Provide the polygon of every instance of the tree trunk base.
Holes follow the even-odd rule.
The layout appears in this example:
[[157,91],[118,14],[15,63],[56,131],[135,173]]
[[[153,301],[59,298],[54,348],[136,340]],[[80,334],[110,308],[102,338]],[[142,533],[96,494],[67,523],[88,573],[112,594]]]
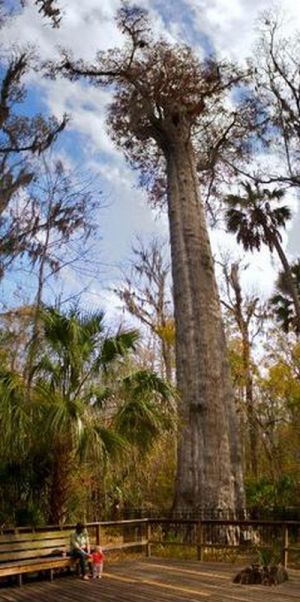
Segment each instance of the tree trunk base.
[[268,586],[280,584],[288,579],[288,574],[285,568],[281,564],[275,565],[271,565],[265,566],[257,564],[252,564],[251,566],[247,567],[238,573],[233,579],[233,583],[237,583],[245,585],[257,584],[268,585]]

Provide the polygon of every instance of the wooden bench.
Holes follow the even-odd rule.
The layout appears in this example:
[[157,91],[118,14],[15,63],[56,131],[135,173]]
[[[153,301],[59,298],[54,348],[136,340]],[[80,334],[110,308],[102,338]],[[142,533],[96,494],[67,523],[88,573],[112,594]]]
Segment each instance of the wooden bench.
[[[17,576],[18,584],[22,585],[22,575],[29,573],[48,572],[52,581],[55,569],[64,569],[78,566],[78,561],[69,556],[70,535],[75,530],[75,525],[65,525],[62,529],[57,526],[41,528],[20,527],[0,530],[0,579],[12,576]],[[146,524],[147,520],[141,519],[133,520],[97,522],[87,524],[91,546],[98,545],[103,541],[100,532],[101,528],[135,526]],[[148,539],[134,537],[134,541],[113,541],[109,542],[102,548],[109,553],[114,551],[139,547],[145,547],[148,551],[149,543]]]
[[55,530],[49,531],[45,530],[31,531],[21,530],[13,530],[0,533],[0,578],[15,575],[17,576],[19,585],[22,585],[22,575],[28,573],[43,571],[47,571],[51,580],[53,581],[54,569],[65,568],[70,568],[76,562],[69,555],[69,543],[71,530]]

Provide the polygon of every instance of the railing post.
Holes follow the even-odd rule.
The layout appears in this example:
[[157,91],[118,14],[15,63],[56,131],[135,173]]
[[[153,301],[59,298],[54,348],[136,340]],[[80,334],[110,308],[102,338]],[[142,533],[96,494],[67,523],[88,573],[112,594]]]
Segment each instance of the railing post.
[[147,537],[146,552],[146,556],[149,557],[151,556],[151,542],[150,544],[151,536],[151,524],[149,520],[147,523]]
[[97,523],[96,528],[96,544],[97,546],[100,545],[101,541],[101,530],[100,523]]
[[283,564],[286,569],[288,565],[288,553],[289,541],[289,537],[288,526],[286,525],[284,525],[283,540]]
[[203,559],[204,552],[203,549],[203,526],[201,521],[200,520],[197,524],[197,559],[200,561],[204,560]]

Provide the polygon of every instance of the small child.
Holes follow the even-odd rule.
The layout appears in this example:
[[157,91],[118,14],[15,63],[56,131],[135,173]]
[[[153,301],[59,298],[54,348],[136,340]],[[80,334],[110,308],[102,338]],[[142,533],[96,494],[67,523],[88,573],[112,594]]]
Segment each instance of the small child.
[[90,556],[92,563],[92,569],[93,579],[97,579],[96,578],[100,579],[102,576],[104,555],[103,550],[101,546],[96,546]]

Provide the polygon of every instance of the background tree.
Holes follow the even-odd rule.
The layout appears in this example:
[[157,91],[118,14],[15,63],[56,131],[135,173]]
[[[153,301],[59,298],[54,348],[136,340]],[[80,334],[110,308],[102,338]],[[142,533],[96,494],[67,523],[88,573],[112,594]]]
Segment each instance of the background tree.
[[66,246],[71,240],[76,248],[76,242],[81,235],[81,243],[85,243],[94,229],[94,212],[99,206],[99,199],[101,194],[92,183],[92,179],[86,174],[75,174],[75,170],[66,169],[62,161],[49,156],[40,160],[40,167],[33,181],[25,193],[16,196],[10,208],[9,214],[3,218],[2,227],[2,238],[0,244],[0,257],[2,273],[6,271],[16,259],[23,259],[32,267],[39,264],[38,287],[37,297],[41,302],[46,265],[50,266],[52,274],[58,273],[63,264],[60,254],[69,257],[68,262],[71,266],[76,259],[75,253],[67,252]]
[[10,18],[19,12],[23,8],[30,3],[35,4],[38,8],[38,12],[44,17],[49,19],[53,27],[58,27],[60,23],[62,16],[61,10],[57,4],[56,0],[30,0],[18,0],[12,5],[8,5],[5,0],[0,0],[0,27],[4,23],[6,19]]
[[46,119],[40,114],[33,117],[23,116],[18,113],[17,106],[25,100],[25,89],[22,85],[22,79],[31,66],[32,60],[29,53],[24,52],[12,58],[5,70],[0,83],[0,96],[1,100],[0,111],[0,164],[1,182],[0,213],[3,214],[13,195],[19,188],[24,187],[30,183],[34,176],[34,167],[30,159],[46,150],[53,142],[58,134],[63,130],[66,124],[66,116],[60,123],[53,117]]
[[[36,170],[34,159],[51,146],[60,132],[65,128],[68,117],[64,116],[59,122],[54,116],[44,117],[40,112],[33,116],[31,113],[25,114],[20,111],[20,107],[26,99],[26,89],[23,83],[26,74],[36,67],[37,61],[32,52],[27,50],[21,51],[11,51],[9,59],[1,48],[0,107],[0,178],[1,182],[0,193],[0,228],[2,228],[3,215],[8,219],[7,211],[10,201],[16,192],[28,186],[35,176]],[[4,9],[3,1],[0,5],[1,18],[0,27],[8,18],[12,18]],[[46,5],[54,10],[54,2],[40,2],[40,9],[45,13]]]
[[35,4],[39,7],[39,12],[43,14],[44,16],[49,18],[52,21],[53,27],[58,27],[60,23],[62,17],[61,16],[61,11],[57,4],[56,0],[35,0]]
[[285,190],[298,189],[300,182],[299,154],[300,118],[299,67],[298,63],[299,49],[299,37],[297,33],[289,37],[285,34],[286,16],[275,10],[265,11],[261,17],[257,42],[252,57],[248,60],[249,74],[238,111],[241,127],[244,131],[245,144],[238,143],[239,152],[228,154],[224,160],[233,179],[239,174],[256,184],[266,185],[274,184]]
[[267,462],[264,468],[264,474],[275,483],[280,480],[281,475],[294,479],[295,484],[299,482],[298,464],[297,459],[299,447],[299,375],[299,343],[292,343],[291,339],[281,332],[273,332],[273,337],[265,345],[265,356],[259,385],[260,393],[260,404],[258,411],[263,435],[262,440],[267,458]]
[[172,306],[172,294],[170,288],[170,265],[165,256],[166,252],[166,245],[157,239],[153,239],[147,244],[138,238],[132,249],[132,258],[130,262],[130,270],[125,276],[125,284],[114,290],[124,304],[128,312],[134,316],[145,325],[159,342],[161,361],[161,375],[171,382],[175,379],[173,375],[175,362],[174,355],[175,333]]
[[[238,431],[218,295],[204,209],[199,193],[194,142],[196,134],[226,112],[225,99],[228,91],[241,77],[230,65],[217,63],[212,60],[201,62],[196,59],[189,48],[172,46],[153,37],[144,10],[126,5],[118,13],[118,25],[127,38],[124,48],[98,54],[93,65],[77,62],[65,52],[60,65],[53,66],[53,71],[62,73],[70,79],[87,78],[93,85],[114,87],[114,98],[109,113],[113,139],[124,151],[131,164],[140,170],[142,183],[147,186],[155,202],[162,202],[166,193],[170,230],[176,336],[176,362],[177,380],[181,401],[182,432],[179,446],[176,494],[176,506],[192,509],[196,507],[235,509],[244,507],[244,494]],[[235,123],[231,116],[227,130]]]
[[18,204],[15,211],[11,209],[8,227],[11,232],[4,236],[4,241],[1,249],[4,266],[11,264],[15,258],[22,259],[23,269],[35,271],[37,279],[37,287],[34,303],[34,318],[32,324],[32,336],[28,351],[27,364],[27,376],[30,382],[30,373],[33,360],[39,344],[39,316],[42,305],[45,284],[53,276],[57,277],[60,271],[67,266],[71,268],[84,259],[88,261],[88,253],[87,242],[95,229],[94,224],[94,213],[99,204],[97,192],[92,188],[90,178],[81,174],[74,175],[71,171],[66,169],[60,159],[53,162],[49,156],[48,161],[44,158],[39,174],[34,183],[30,185],[27,192],[28,198],[24,209],[24,203],[19,212]]
[[277,155],[278,159],[270,163],[268,169],[256,170],[255,178],[266,183],[277,182],[284,186],[298,187],[300,183],[299,158],[300,120],[300,87],[298,58],[299,54],[299,39],[296,34],[293,38],[288,38],[283,34],[284,24],[280,15],[270,11],[261,17],[260,38],[258,42],[254,60],[251,64],[253,75],[253,95],[250,101],[258,126],[256,130],[265,151]]
[[[147,496],[147,485],[151,479],[147,471],[152,473],[152,485],[155,479],[153,472],[160,462],[160,471],[162,466],[168,470],[170,465],[174,471],[174,462],[173,445],[169,444],[176,434],[176,416],[174,416],[174,399],[169,384],[155,374],[145,370],[139,370],[123,380],[118,392],[119,407],[115,415],[114,421],[117,431],[131,443],[130,452],[127,458],[123,457],[115,471],[118,476],[123,502],[131,507],[145,508],[151,495]],[[173,495],[174,474],[172,471],[169,477],[168,485]],[[153,498],[157,491],[159,487],[155,486],[153,492]],[[160,461],[156,452],[157,447],[160,451]]]
[[[243,265],[241,261],[230,263],[223,259],[221,264],[224,280],[224,286],[221,295],[221,301],[226,311],[226,321],[230,344],[231,368],[238,377],[239,390],[238,395],[239,409],[243,412],[245,407],[247,429],[250,444],[249,465],[246,458],[247,474],[251,473],[255,479],[258,475],[258,439],[259,435],[255,404],[255,391],[254,378],[256,370],[253,351],[256,338],[263,335],[263,331],[267,317],[266,307],[255,294],[245,294],[242,288],[240,275],[242,270],[247,269],[248,265]],[[234,362],[233,353],[240,355],[241,363],[237,371]],[[238,337],[238,347],[236,339],[236,333]]]
[[248,182],[242,184],[242,189],[246,194],[231,194],[226,197],[226,203],[228,207],[225,212],[225,218],[228,231],[237,235],[237,241],[242,244],[246,251],[260,250],[262,244],[266,244],[271,252],[275,249],[282,264],[284,271],[286,284],[289,288],[290,294],[293,300],[296,318],[297,330],[300,330],[300,300],[296,284],[287,258],[282,245],[282,238],[280,229],[285,227],[286,223],[291,217],[291,211],[287,205],[274,206],[276,202],[280,202],[284,195],[284,191],[277,189],[270,190],[266,188],[261,189],[258,183],[254,187]]
[[12,309],[6,306],[0,316],[0,346],[1,352],[5,358],[5,362],[11,372],[23,373],[25,365],[28,346],[32,331],[32,324],[34,313],[34,308],[31,304],[27,305],[24,304]]

